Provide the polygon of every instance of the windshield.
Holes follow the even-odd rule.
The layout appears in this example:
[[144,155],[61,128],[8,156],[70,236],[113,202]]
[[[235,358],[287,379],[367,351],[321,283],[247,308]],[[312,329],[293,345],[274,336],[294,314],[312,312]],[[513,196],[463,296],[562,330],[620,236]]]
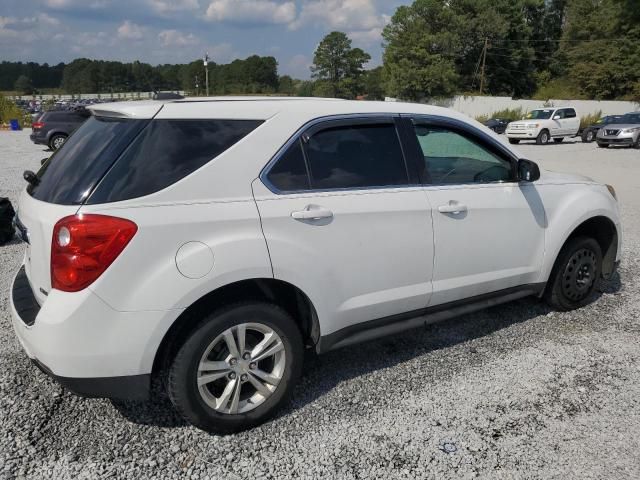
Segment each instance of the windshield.
[[40,182],[36,185],[29,185],[27,190],[36,199],[51,203],[66,205],[81,204],[87,197],[129,143],[149,121],[137,120],[91,117],[70,136],[61,148],[48,159],[37,173]]
[[533,110],[527,114],[526,119],[549,119],[554,111],[553,109],[541,109],[539,110]]
[[627,124],[640,124],[640,113],[629,113],[631,114],[626,114],[621,117],[620,120],[619,120],[614,123]]

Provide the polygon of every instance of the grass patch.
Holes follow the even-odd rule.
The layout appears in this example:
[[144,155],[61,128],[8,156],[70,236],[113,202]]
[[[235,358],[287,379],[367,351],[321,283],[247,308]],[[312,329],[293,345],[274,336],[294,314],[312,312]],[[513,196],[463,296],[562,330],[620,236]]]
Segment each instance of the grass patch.
[[521,107],[517,107],[519,108],[509,109],[509,108],[497,111],[489,115],[482,115],[475,118],[479,122],[483,123],[488,120],[494,118],[506,119],[510,122],[520,120],[525,116],[526,112]]

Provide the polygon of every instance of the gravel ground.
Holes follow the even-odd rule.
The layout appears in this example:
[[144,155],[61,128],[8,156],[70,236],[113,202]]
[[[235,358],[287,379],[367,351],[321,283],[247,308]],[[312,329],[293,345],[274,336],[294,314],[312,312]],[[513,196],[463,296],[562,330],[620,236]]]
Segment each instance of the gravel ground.
[[[556,313],[534,300],[523,300],[410,333],[311,358],[291,404],[277,419],[251,431],[227,437],[212,436],[186,425],[170,411],[161,394],[148,404],[115,404],[107,400],[83,399],[71,395],[33,367],[21,349],[10,326],[8,299],[11,276],[18,269],[24,247],[16,241],[0,250],[0,478],[190,478],[194,479],[285,478],[483,478],[640,479],[640,314],[638,269],[640,265],[640,152],[636,150],[600,150],[594,145],[569,142],[545,147],[521,145],[522,154],[547,168],[584,174],[615,185],[621,198],[625,228],[624,262],[617,277],[604,285],[597,301],[578,312]],[[21,173],[26,168],[35,169],[46,152],[28,140],[28,133],[0,133],[0,195],[15,199],[24,185]]]

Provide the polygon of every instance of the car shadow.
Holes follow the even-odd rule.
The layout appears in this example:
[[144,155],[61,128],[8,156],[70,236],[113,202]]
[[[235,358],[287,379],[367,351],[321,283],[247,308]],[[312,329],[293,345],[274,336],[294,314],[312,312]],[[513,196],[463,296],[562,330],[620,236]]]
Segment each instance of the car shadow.
[[[360,344],[355,348],[343,348],[319,356],[307,351],[302,379],[295,388],[290,402],[276,414],[275,419],[288,415],[325,395],[341,383],[373,372],[390,368],[428,353],[449,348],[487,336],[496,332],[547,314],[553,311],[547,304],[532,296],[445,321]],[[150,400],[146,402],[111,402],[123,417],[136,424],[157,426],[167,428],[188,426],[187,422],[176,413],[158,378],[153,381]],[[602,282],[594,297],[595,302],[604,293],[610,294],[618,292],[622,285],[617,271],[611,279]],[[469,347],[469,355],[474,355],[474,347]]]

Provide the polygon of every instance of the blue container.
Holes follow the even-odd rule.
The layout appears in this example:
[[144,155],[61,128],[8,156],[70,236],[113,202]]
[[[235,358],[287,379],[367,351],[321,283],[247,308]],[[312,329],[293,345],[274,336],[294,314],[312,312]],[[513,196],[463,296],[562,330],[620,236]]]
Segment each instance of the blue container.
[[10,122],[10,129],[13,131],[17,131],[21,130],[20,125],[18,119],[11,119]]

